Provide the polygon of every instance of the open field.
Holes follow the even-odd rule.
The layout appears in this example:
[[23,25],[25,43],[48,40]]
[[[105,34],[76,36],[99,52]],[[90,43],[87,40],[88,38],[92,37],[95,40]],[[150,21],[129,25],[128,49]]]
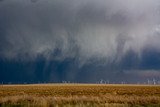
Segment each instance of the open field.
[[150,107],[160,107],[160,86],[152,85],[153,86],[147,85],[115,85],[109,84],[111,85],[99,84],[34,84],[30,85],[0,85],[0,106],[15,106],[13,105],[19,106],[23,106],[28,107],[32,106],[51,107],[49,106],[58,107],[65,107],[70,107],[74,106],[79,107],[130,107],[136,106],[139,107],[143,106]]

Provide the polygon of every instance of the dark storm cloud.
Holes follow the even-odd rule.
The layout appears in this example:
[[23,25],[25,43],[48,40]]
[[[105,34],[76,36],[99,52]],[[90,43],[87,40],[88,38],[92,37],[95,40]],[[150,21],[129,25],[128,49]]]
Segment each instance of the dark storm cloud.
[[[160,62],[157,57],[159,57],[160,47],[159,37],[160,31],[160,2],[157,0],[152,1],[150,0],[136,0],[132,1],[128,0],[80,0],[82,1],[74,0],[22,0],[1,0],[0,7],[0,56],[2,60],[17,60],[27,63],[31,61],[38,64],[33,65],[33,71],[40,76],[35,78],[60,78],[58,80],[69,78],[74,80],[76,78],[81,78],[81,75],[86,74],[86,80],[92,73],[96,79],[97,72],[94,71],[101,71],[99,78],[103,75],[120,75],[115,73],[117,70],[128,69],[159,69],[159,66],[154,63],[153,59],[156,59],[158,64]],[[36,62],[39,57],[42,57],[42,62]],[[149,56],[156,54],[156,58]],[[150,68],[145,67],[150,65]],[[38,70],[39,66],[43,68],[39,69]],[[111,71],[115,71],[114,73],[109,72]],[[23,69],[21,68],[14,68],[17,69]],[[146,54],[146,50],[149,50]]]
[[156,40],[151,36],[155,36],[155,33],[159,33],[159,2],[146,0],[144,5],[143,0],[139,1],[129,2],[128,0],[122,1],[113,1],[107,0],[93,1],[89,0],[85,1],[75,1],[71,0],[67,1],[50,1],[52,0],[44,1],[40,0],[34,4],[33,4],[27,0],[23,1],[15,0],[13,1],[6,1],[6,3],[0,5],[0,10],[1,16],[0,20],[1,24],[1,29],[2,37],[1,41],[3,49],[1,49],[1,56],[12,59],[16,58],[20,56],[27,55],[27,57],[34,58],[41,54],[50,59],[57,49],[61,52],[58,58],[77,57],[82,60],[86,59],[90,59],[92,57],[108,58],[112,58],[116,56],[116,55],[120,56],[126,53],[130,49],[134,50],[138,54],[140,54],[142,49],[149,43],[147,42],[154,44],[154,46],[157,46],[158,42],[151,43]]

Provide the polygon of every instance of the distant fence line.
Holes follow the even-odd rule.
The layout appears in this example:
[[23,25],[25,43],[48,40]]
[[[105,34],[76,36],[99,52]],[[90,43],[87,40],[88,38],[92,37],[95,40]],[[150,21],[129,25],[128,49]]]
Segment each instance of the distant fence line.
[[[82,82],[85,84],[141,84],[156,85],[160,85],[160,80],[156,80],[155,78],[151,79],[147,79],[146,81],[142,82],[129,82],[123,81],[115,82],[107,80],[100,79],[99,81],[95,82],[89,82],[91,83],[87,82]],[[40,84],[55,83],[60,83],[67,84],[72,83],[72,84],[76,83],[74,84],[79,83],[83,83],[81,82],[66,81],[63,81],[61,82],[1,82],[0,85],[6,84],[10,85],[11,84]]]

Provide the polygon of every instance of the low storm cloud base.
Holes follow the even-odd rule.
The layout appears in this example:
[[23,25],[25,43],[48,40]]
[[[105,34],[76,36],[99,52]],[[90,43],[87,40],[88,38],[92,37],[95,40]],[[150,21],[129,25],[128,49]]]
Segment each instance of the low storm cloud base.
[[1,0],[0,3],[0,82],[12,82],[16,83],[31,82],[31,83],[38,82],[60,82],[64,81],[79,82],[96,82],[102,79],[108,81],[119,83],[124,81],[130,83],[144,82],[148,79],[160,79],[160,4],[159,0],[136,0],[132,1],[128,0],[80,0],[82,1],[74,0],[22,0]]

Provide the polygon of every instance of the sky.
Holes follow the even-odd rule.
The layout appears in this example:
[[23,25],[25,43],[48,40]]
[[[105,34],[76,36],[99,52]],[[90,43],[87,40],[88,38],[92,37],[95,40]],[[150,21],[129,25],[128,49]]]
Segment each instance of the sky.
[[117,83],[125,82],[128,83],[143,83],[154,79],[158,82],[160,79],[160,7],[160,0],[133,0],[135,1],[127,0],[0,0],[0,83],[18,83],[57,82],[68,81],[82,83],[96,83],[102,79],[106,81]]

